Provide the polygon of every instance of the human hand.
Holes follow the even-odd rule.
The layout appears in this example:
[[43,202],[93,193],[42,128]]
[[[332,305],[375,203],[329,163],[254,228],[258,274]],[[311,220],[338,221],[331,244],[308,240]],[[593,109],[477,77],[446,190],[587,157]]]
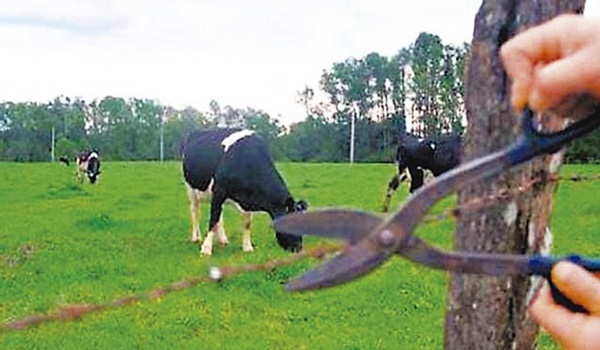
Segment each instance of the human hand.
[[583,92],[590,93],[600,99],[600,19],[592,19],[577,15],[570,14],[559,16],[545,23],[527,30],[506,42],[501,48],[500,54],[508,76],[512,79],[511,96],[511,103],[515,108],[520,110],[527,104],[533,109],[540,112],[556,105],[568,96]]
[[552,297],[548,285],[543,288],[529,306],[529,313],[532,319],[548,331],[556,341],[566,349],[600,349],[600,281],[596,276],[577,265],[570,262],[563,261],[555,265],[551,274],[551,279],[558,289],[568,298],[588,310],[589,314],[576,313],[556,303]]

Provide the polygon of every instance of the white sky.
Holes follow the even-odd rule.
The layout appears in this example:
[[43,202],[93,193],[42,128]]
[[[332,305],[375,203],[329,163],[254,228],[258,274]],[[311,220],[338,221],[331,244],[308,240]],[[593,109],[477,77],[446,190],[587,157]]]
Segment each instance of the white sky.
[[[30,101],[47,102],[57,96],[81,97],[87,100],[100,99],[106,96],[149,98],[177,108],[192,106],[202,111],[208,110],[209,101],[215,98],[223,108],[226,104],[238,108],[251,107],[264,110],[285,124],[304,119],[303,107],[297,103],[297,92],[307,85],[317,89],[322,70],[349,57],[361,57],[373,51],[389,56],[412,43],[420,32],[426,31],[440,36],[445,43],[459,44],[471,40],[474,16],[481,2],[476,0],[427,0],[409,1],[385,0],[104,0],[0,0],[0,101]],[[600,15],[600,0],[588,0],[586,15]]]

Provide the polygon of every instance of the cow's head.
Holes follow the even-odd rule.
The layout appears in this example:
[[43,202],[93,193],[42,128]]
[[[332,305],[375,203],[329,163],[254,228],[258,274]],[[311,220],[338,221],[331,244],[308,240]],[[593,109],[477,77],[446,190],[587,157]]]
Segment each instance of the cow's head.
[[[281,247],[287,250],[294,252],[298,252],[302,250],[302,245],[303,241],[302,236],[287,234],[279,232],[276,232],[276,237],[278,242]],[[288,214],[294,212],[305,212],[308,208],[308,203],[304,200],[294,201],[293,198],[289,198],[286,202],[286,211]]]

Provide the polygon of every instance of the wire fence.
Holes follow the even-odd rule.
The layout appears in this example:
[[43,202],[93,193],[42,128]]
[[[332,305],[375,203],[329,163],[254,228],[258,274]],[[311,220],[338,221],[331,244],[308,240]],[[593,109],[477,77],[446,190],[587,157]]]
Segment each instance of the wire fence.
[[[108,302],[99,304],[85,303],[67,305],[51,312],[26,316],[22,318],[6,321],[0,323],[0,333],[23,330],[48,322],[67,322],[77,320],[88,314],[101,312],[125,307],[139,302],[157,300],[171,293],[188,289],[200,284],[217,283],[225,279],[248,272],[265,272],[307,259],[320,260],[329,255],[344,250],[344,245],[328,243],[306,249],[282,259],[276,259],[260,263],[236,265],[213,266],[205,274],[195,276],[155,288],[149,291],[118,297]],[[515,198],[538,184],[548,182],[585,182],[600,180],[600,174],[592,175],[575,175],[568,176],[546,176],[536,177],[522,183],[518,188],[500,190],[492,194],[471,200],[463,204],[445,209],[442,213],[428,216],[424,218],[423,223],[431,223],[457,217],[467,211],[481,209],[495,204],[500,200]]]

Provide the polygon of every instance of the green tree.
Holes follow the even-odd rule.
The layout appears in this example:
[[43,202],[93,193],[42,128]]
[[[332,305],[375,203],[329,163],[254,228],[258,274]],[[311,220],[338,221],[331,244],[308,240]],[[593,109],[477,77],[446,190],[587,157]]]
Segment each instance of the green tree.
[[164,125],[164,136],[165,158],[170,159],[178,159],[180,156],[180,149],[181,143],[190,132],[197,129],[201,129],[210,128],[216,126],[213,121],[205,117],[203,113],[191,107],[187,107],[182,110],[177,110],[171,107],[164,107],[164,116],[165,120]]
[[443,44],[439,36],[423,32],[419,34],[415,42],[411,47],[411,68],[413,73],[413,77],[410,86],[414,96],[412,101],[413,107],[413,128],[419,134],[425,136],[429,136],[441,133],[442,119],[441,103],[438,99],[438,94],[440,87],[440,79],[443,69]]
[[[137,134],[132,110],[125,99],[116,97],[108,96],[101,100],[98,105],[98,112],[102,120],[106,125],[103,133],[101,149],[105,156],[117,160],[130,160],[135,159],[136,148],[138,144],[137,139]],[[98,148],[98,144],[93,148]]]
[[134,154],[135,159],[140,159],[151,160],[159,158],[159,146],[161,122],[163,112],[163,108],[156,101],[147,99],[139,99],[135,98],[130,100],[130,104],[132,107],[133,121],[136,125],[132,128],[137,135],[136,146],[137,151]]
[[588,135],[582,138],[574,140],[571,144],[567,149],[565,160],[567,162],[581,163],[596,162],[600,159],[600,130],[596,130]]
[[290,132],[280,136],[275,142],[276,148],[282,151],[276,153],[278,160],[285,160],[305,162],[337,162],[347,160],[347,146],[341,149],[338,136],[340,131],[337,124],[327,122],[324,118],[309,116],[304,121],[293,124],[290,128]]
[[248,129],[256,131],[259,134],[266,140],[271,143],[283,132],[283,128],[278,120],[272,118],[264,111],[251,108],[247,108],[240,112],[244,120],[244,127]]
[[463,107],[464,103],[464,87],[462,74],[464,74],[464,68],[466,52],[461,47],[457,47],[450,45],[445,45],[443,53],[443,68],[440,81],[439,92],[442,113],[441,124],[441,133],[457,133],[462,134],[464,128],[462,122],[465,111]]
[[392,125],[396,127],[395,131],[406,131],[406,117],[407,85],[406,68],[410,62],[410,52],[408,48],[403,48],[389,60],[388,70],[391,87],[390,86],[392,104],[393,108]]

